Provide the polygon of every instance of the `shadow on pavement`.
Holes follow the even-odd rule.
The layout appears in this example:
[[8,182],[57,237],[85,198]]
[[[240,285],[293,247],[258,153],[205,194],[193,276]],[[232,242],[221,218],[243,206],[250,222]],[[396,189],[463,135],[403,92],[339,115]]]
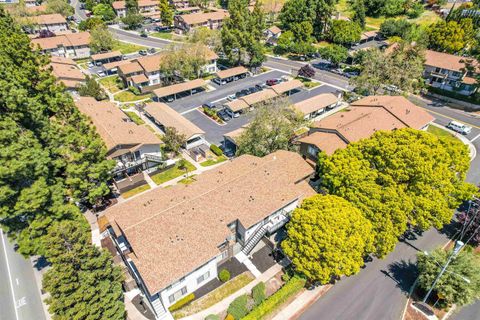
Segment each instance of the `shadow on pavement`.
[[405,293],[408,294],[412,285],[417,277],[417,269],[415,264],[410,261],[400,260],[402,261],[392,263],[388,267],[388,271],[382,269],[381,271],[385,276],[390,278],[396,283],[397,287]]

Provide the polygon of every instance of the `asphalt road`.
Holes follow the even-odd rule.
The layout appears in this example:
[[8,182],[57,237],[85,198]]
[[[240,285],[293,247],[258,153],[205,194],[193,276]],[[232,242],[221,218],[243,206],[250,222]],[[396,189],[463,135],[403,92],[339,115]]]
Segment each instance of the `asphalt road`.
[[78,20],[83,20],[88,19],[84,10],[80,9],[80,1],[78,0],[71,0],[70,5],[74,8],[75,12],[74,14],[75,18],[80,19]]
[[0,302],[0,320],[44,320],[45,318],[43,307],[39,294],[39,290],[36,283],[31,262],[16,252],[1,229],[0,230]]
[[[444,244],[448,239],[446,235],[432,228],[422,236],[410,241],[398,243],[396,249],[383,260],[376,259],[358,274],[352,277],[342,279],[323,297],[302,314],[301,320],[348,320],[353,319],[357,320],[386,319],[397,320],[401,318],[407,299],[407,293],[415,279],[414,266],[417,251],[430,250]],[[480,153],[480,119],[474,117],[467,113],[446,107],[436,106],[423,102],[415,102],[426,109],[436,118],[435,122],[444,125],[454,119],[465,123],[473,127],[472,132],[466,136],[474,145]],[[471,320],[480,318],[480,302],[460,310],[453,319]],[[477,154],[467,175],[467,180],[477,185],[480,181],[480,154]]]
[[172,42],[164,40],[159,38],[151,37],[142,37],[129,31],[122,30],[114,26],[109,26],[108,28],[111,33],[118,39],[122,41],[143,46],[152,48],[161,49],[166,48],[172,44]]

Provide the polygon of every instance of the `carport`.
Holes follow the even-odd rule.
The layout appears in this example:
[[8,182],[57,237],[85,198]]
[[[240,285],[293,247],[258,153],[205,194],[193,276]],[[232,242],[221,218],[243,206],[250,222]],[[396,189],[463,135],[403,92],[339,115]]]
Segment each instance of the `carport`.
[[169,86],[159,88],[153,91],[154,96],[153,99],[158,102],[162,101],[167,102],[171,102],[177,99],[185,96],[192,95],[200,91],[204,91],[203,87],[207,84],[203,79],[196,79],[191,81],[181,83]]
[[216,72],[216,77],[214,80],[214,82],[220,85],[243,78],[248,74],[248,70],[244,67],[242,66],[238,66],[240,67],[236,67]]
[[231,155],[232,157],[236,154],[237,144],[237,140],[245,130],[248,126],[244,126],[223,135],[224,140],[223,143],[223,150],[226,155],[230,157]]
[[242,112],[250,107],[245,101],[241,99],[237,99],[229,102],[225,104],[225,107],[229,109],[233,112],[235,113],[238,112]]
[[112,52],[108,52],[97,54],[95,54],[91,56],[92,60],[96,65],[98,62],[103,64],[117,61],[121,61],[123,56],[121,52],[119,51],[110,51]]
[[276,94],[289,96],[300,91],[300,87],[301,89],[303,87],[303,83],[299,80],[298,79],[294,79],[286,82],[282,82],[278,84],[271,87]]

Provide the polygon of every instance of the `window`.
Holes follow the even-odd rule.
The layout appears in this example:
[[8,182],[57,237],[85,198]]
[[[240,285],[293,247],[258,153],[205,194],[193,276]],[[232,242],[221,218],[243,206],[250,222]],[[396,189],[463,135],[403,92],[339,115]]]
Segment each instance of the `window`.
[[308,148],[308,152],[311,156],[316,157],[317,157],[319,152],[318,148],[317,148],[313,146],[309,145]]
[[182,288],[171,295],[169,297],[169,302],[172,303],[173,303],[187,293],[187,289],[186,287],[182,287]]
[[197,284],[200,284],[201,283],[210,277],[210,272],[208,271],[202,275],[201,276],[197,278]]

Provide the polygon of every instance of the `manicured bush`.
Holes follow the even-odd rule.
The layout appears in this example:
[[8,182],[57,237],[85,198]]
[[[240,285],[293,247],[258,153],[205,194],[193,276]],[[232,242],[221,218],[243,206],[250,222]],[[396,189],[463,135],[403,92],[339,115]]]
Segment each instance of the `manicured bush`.
[[216,145],[212,144],[211,146],[210,144],[210,150],[217,156],[221,156],[223,155],[223,151]]
[[192,293],[188,295],[179,300],[168,308],[170,312],[180,309],[195,299],[195,295]]
[[220,317],[219,316],[215,314],[210,314],[212,315],[208,315],[204,320],[220,320]]
[[230,316],[231,314],[235,320],[239,320],[243,318],[248,312],[247,304],[248,300],[248,299],[247,295],[242,295],[233,300],[232,302],[229,307],[228,306],[227,312]]
[[255,304],[255,306],[261,305],[260,304],[265,300],[266,296],[266,287],[264,282],[260,282],[252,288],[252,292],[251,294]]
[[137,87],[131,86],[128,87],[128,88],[132,93],[136,95],[140,95],[140,91]]
[[229,281],[231,276],[230,273],[227,269],[222,269],[219,273],[219,277],[220,281],[225,282]]
[[254,308],[249,314],[241,320],[254,320],[261,319],[279,307],[285,302],[292,296],[299,292],[304,286],[306,281],[302,278],[298,276],[294,276],[281,288],[275,293],[267,299],[261,303],[258,307]]
[[287,282],[289,281],[291,277],[290,276],[288,273],[286,273],[281,276],[282,281]]

